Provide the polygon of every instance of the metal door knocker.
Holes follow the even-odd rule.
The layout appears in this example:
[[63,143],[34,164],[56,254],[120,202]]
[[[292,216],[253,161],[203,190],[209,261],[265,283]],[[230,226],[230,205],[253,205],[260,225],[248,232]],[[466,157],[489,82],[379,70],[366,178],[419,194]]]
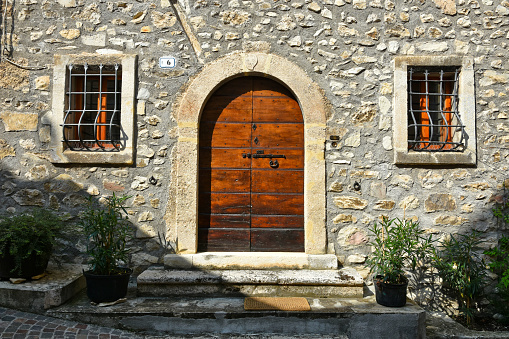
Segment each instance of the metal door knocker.
[[271,168],[278,168],[279,166],[279,164],[277,160],[270,160],[269,165],[270,163]]

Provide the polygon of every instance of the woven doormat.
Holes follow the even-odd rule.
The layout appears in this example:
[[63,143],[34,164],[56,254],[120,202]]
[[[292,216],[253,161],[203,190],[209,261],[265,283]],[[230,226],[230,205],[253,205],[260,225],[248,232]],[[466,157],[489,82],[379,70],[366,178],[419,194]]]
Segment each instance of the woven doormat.
[[292,311],[311,311],[310,306],[306,298],[300,297],[246,297],[244,303],[244,310],[269,310]]

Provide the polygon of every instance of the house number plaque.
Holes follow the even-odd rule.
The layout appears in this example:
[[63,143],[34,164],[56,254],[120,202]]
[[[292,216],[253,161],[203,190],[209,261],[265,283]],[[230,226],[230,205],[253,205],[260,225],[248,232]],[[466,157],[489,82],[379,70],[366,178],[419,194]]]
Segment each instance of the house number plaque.
[[171,56],[164,56],[159,58],[159,67],[165,69],[171,68],[175,68],[177,62],[175,57]]

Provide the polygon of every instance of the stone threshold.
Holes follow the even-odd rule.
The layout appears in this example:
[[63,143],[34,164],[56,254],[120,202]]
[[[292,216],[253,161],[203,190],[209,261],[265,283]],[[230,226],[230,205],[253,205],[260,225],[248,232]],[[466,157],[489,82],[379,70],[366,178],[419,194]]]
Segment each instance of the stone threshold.
[[175,269],[226,270],[303,270],[338,270],[338,261],[336,256],[332,254],[314,254],[283,252],[204,252],[193,254],[169,254],[164,257],[164,263],[165,267]]

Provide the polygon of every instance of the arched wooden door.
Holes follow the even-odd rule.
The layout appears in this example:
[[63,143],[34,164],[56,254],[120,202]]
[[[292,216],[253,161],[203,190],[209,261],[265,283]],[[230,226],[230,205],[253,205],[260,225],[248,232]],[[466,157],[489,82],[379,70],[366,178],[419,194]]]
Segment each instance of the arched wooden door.
[[205,106],[200,122],[199,175],[199,205],[198,250],[203,251],[269,251],[304,252],[304,129],[302,113],[297,102],[288,89],[273,80],[259,77],[242,77],[231,81],[216,90]]

